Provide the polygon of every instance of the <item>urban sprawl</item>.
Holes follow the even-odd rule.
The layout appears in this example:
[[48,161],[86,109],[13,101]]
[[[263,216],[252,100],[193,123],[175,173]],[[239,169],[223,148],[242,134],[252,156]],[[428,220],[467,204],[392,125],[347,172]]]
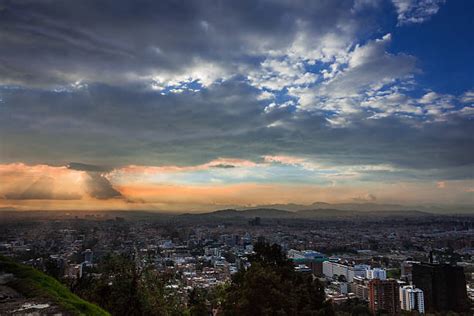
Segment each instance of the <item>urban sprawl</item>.
[[110,254],[127,254],[140,266],[152,266],[156,272],[174,275],[167,285],[183,295],[195,288],[212,288],[229,282],[233,274],[250,266],[248,258],[253,253],[254,244],[259,241],[279,245],[293,263],[295,271],[312,275],[323,282],[327,299],[336,305],[355,298],[366,304],[374,314],[381,309],[391,315],[397,315],[404,311],[416,311],[421,314],[448,310],[458,312],[467,312],[474,296],[474,218],[469,216],[414,216],[410,218],[395,216],[364,218],[327,218],[307,220],[260,216],[232,217],[205,215],[175,215],[140,212],[34,212],[26,219],[17,214],[8,217],[0,226],[0,254],[47,272],[53,271],[59,279],[74,280],[95,275],[94,267]]

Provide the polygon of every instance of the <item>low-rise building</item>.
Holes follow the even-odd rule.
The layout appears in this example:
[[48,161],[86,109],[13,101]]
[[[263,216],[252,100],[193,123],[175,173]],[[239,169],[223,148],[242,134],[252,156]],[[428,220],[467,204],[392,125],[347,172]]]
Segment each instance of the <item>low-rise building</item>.
[[376,279],[385,280],[386,278],[386,271],[385,269],[377,268],[372,268],[374,269],[370,269],[366,270],[366,278],[370,280],[372,279]]

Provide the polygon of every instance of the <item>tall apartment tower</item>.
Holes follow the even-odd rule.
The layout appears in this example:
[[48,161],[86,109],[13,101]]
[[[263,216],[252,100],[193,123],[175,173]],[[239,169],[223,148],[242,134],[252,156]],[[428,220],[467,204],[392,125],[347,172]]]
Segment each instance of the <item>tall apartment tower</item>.
[[400,288],[400,304],[402,310],[411,311],[417,311],[421,314],[424,314],[425,312],[423,291],[413,286],[404,286]]
[[408,282],[412,282],[412,274],[413,264],[418,264],[421,262],[408,260],[401,263],[401,279],[406,281]]
[[383,280],[378,279],[374,279],[369,281],[368,285],[369,297],[369,307],[371,311],[375,314],[379,311],[383,311],[389,315],[399,315],[400,311],[399,288],[397,281],[393,279]]
[[419,263],[413,265],[412,277],[414,285],[422,290],[424,294],[425,308],[427,312],[435,312],[448,311],[463,312],[467,311],[469,307],[468,302],[465,275],[462,267],[445,264]]

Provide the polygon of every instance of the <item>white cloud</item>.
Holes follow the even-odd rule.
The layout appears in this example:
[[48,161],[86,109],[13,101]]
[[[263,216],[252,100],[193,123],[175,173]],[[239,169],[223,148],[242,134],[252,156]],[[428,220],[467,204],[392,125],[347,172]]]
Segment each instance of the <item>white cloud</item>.
[[260,100],[271,100],[275,98],[275,95],[272,93],[267,91],[263,91],[258,95],[257,99]]
[[472,91],[467,91],[460,97],[460,101],[463,103],[474,103],[474,91],[470,90]]
[[294,101],[290,100],[289,101],[279,104],[273,102],[266,106],[264,110],[265,113],[269,113],[275,110],[282,109],[292,106],[294,106]]
[[441,5],[445,3],[445,0],[392,0],[397,12],[398,16],[398,24],[401,25],[418,23],[422,23],[427,20],[433,15],[439,11]]
[[161,72],[151,76],[142,78],[142,80],[149,81],[151,89],[160,91],[167,90],[173,93],[180,93],[185,91],[194,90],[187,86],[194,81],[203,87],[208,87],[217,81],[224,80],[231,76],[232,72],[221,65],[215,63],[196,60],[193,66],[180,73],[168,72]]
[[439,95],[436,93],[431,91],[431,92],[426,93],[422,98],[420,98],[419,102],[423,104],[429,104],[433,102],[439,98]]
[[426,114],[436,117],[437,120],[444,119],[444,114],[448,112],[452,109],[455,109],[453,104],[455,97],[451,95],[447,94],[441,94],[431,91],[421,97],[418,101],[419,104],[423,106]]
[[458,112],[461,116],[474,118],[474,106],[467,106],[458,111]]
[[414,57],[402,54],[393,55],[386,52],[385,47],[391,42],[391,36],[388,34],[381,38],[371,41],[364,45],[356,47],[349,55],[348,67],[341,72],[331,80],[324,83],[320,90],[322,94],[341,97],[353,95],[357,95],[360,91],[371,85],[384,85],[392,82],[397,79],[401,79],[409,76],[416,72],[415,64],[416,60]]
[[415,57],[401,54],[395,55],[386,52],[386,46],[391,42],[391,35],[387,34],[381,38],[370,41],[364,45],[356,45],[352,51],[348,52],[341,62],[336,61],[322,72],[324,80],[316,85],[309,87],[291,87],[287,92],[298,99],[298,105],[300,109],[309,110],[320,110],[333,112],[333,116],[327,120],[332,126],[344,126],[349,123],[348,118],[336,118],[336,116],[347,116],[359,112],[365,108],[376,108],[386,116],[398,112],[419,112],[416,108],[407,103],[399,105],[401,95],[393,94],[389,96],[378,95],[373,97],[378,91],[382,91],[386,87],[410,79],[413,74],[417,72],[415,65]]
[[295,40],[285,53],[292,58],[302,58],[306,60],[318,60],[324,62],[331,62],[345,56],[354,39],[349,23],[348,25],[341,25],[339,29],[324,34],[313,34],[303,31],[303,30],[298,33]]
[[349,62],[349,68],[353,68],[364,65],[371,62],[375,59],[379,58],[385,54],[385,46],[390,42],[392,38],[390,32],[381,38],[374,41],[372,41],[367,44],[362,46],[358,45],[356,47],[350,55]]
[[416,115],[421,115],[423,112],[421,108],[417,106],[414,100],[403,94],[396,91],[392,91],[389,93],[380,93],[361,102],[361,106],[373,110],[374,114],[371,118],[378,118],[383,117],[397,113],[411,114]]
[[314,83],[318,79],[318,75],[313,73],[307,72],[302,61],[296,61],[291,60],[287,57],[281,58],[275,58],[269,57],[262,62],[259,68],[252,71],[247,77],[247,78],[252,85],[260,89],[281,90],[290,86],[308,85]]
[[363,10],[367,8],[377,7],[380,3],[380,1],[376,0],[355,0],[354,3],[352,10],[354,12],[358,12]]

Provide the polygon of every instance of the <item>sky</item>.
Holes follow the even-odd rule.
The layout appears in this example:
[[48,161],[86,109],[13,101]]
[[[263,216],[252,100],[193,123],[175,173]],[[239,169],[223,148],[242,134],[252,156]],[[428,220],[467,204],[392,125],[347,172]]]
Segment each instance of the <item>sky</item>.
[[331,203],[394,203],[410,205],[474,205],[474,2],[469,0],[281,0],[202,1],[89,0],[73,1],[37,0],[0,0],[0,209],[84,210],[116,209],[196,211],[228,207],[291,203],[308,204],[319,201]]

